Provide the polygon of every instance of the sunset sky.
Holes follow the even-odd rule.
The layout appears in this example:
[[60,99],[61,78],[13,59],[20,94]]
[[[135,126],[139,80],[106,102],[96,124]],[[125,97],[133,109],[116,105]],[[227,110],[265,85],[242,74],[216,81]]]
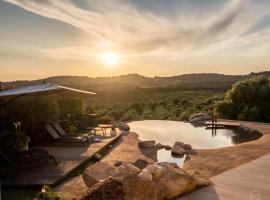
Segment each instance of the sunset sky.
[[137,73],[147,76],[168,76],[186,73],[212,72],[230,74],[238,74],[270,70],[270,0],[0,0],[0,80],[33,79],[59,75],[111,76],[132,73]]

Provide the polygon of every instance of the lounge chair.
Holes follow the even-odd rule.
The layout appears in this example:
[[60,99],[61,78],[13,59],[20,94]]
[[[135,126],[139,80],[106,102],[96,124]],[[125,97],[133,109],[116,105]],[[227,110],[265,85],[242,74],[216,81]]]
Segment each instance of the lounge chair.
[[59,145],[62,146],[84,146],[89,144],[89,140],[88,137],[75,136],[73,137],[60,136],[50,124],[46,124],[45,127],[45,128],[47,131],[52,137],[54,140],[52,144],[51,142],[51,145],[55,144],[59,146]]
[[79,137],[77,136],[82,137],[87,137],[91,135],[89,132],[89,134],[87,133],[83,133],[69,134],[71,133],[67,134],[66,132],[60,125],[59,123],[54,123],[52,124],[54,128],[57,132],[58,134],[59,132],[59,135],[66,137],[72,137],[70,138]]
[[46,150],[42,149],[32,149],[25,151],[21,151],[10,154],[7,154],[1,151],[0,152],[1,157],[8,163],[17,167],[22,167],[26,165],[35,165],[41,161],[45,161],[47,163],[51,160],[53,161],[56,166],[57,164],[57,162],[54,156],[50,155]]

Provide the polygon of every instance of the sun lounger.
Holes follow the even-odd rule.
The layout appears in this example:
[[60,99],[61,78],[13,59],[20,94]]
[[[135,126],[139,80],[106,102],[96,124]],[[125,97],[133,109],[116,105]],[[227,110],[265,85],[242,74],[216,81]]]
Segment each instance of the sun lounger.
[[0,151],[0,154],[3,159],[8,163],[17,167],[22,167],[26,165],[35,165],[40,162],[42,161],[47,163],[51,160],[53,161],[56,166],[57,164],[57,163],[56,159],[45,150],[43,149],[29,149],[31,150],[15,152],[11,154],[5,154],[4,152]]
[[86,133],[82,133],[70,134],[71,133],[67,134],[66,132],[60,125],[59,123],[53,123],[53,125],[54,129],[58,132],[56,133],[60,133],[58,134],[65,137],[72,137],[70,138],[75,137],[79,137],[77,136],[82,137],[86,137],[92,135],[89,133],[90,134]]
[[70,137],[60,136],[50,124],[46,124],[45,127],[45,128],[50,135],[51,135],[54,140],[53,144],[68,146],[84,146],[89,144],[89,140],[88,137],[84,137],[78,136]]

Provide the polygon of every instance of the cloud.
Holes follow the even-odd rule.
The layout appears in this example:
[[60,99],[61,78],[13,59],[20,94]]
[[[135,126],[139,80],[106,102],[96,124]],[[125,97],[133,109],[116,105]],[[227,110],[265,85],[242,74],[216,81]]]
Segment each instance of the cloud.
[[[206,9],[199,14],[192,12],[188,14],[179,12],[176,17],[174,13],[174,20],[168,16],[145,10],[139,9],[137,4],[130,0],[90,0],[86,9],[73,3],[75,2],[65,0],[61,1],[49,0],[4,0],[26,10],[48,18],[56,19],[76,27],[88,33],[93,46],[89,47],[65,47],[57,49],[48,49],[43,51],[52,55],[56,53],[62,57],[76,57],[79,59],[83,59],[85,51],[95,54],[98,51],[109,49],[121,52],[127,56],[160,56],[170,59],[176,59],[207,54],[233,48],[237,49],[246,46],[246,48],[258,47],[259,39],[265,38],[265,32],[255,32],[250,35],[243,34],[270,13],[267,9],[261,6],[254,0],[226,0],[224,4],[217,9],[210,12]],[[256,33],[256,37],[251,36]]]

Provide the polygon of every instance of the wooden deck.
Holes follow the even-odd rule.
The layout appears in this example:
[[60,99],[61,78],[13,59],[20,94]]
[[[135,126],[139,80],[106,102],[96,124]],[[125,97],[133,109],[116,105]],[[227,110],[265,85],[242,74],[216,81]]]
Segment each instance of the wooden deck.
[[114,143],[120,136],[119,132],[115,137],[102,140],[102,142],[98,143],[91,144],[90,146],[80,147],[38,147],[45,149],[52,155],[56,158],[58,164],[57,166],[51,162],[42,166],[29,168],[25,169],[19,169],[9,170],[5,175],[1,177],[2,186],[7,187],[33,187],[43,185],[55,185],[60,183],[65,177],[73,172],[91,159],[93,155],[102,151],[110,144]]
[[[203,199],[212,200],[266,200],[270,199],[270,172],[269,174],[270,166],[270,152],[262,157],[220,174],[212,178],[211,179],[214,184],[213,186],[206,187],[194,192],[179,199],[180,200],[199,200]],[[259,131],[264,135],[268,135],[270,132],[270,124],[251,122],[240,121],[224,120],[219,120],[218,124],[236,125],[238,124],[242,127]]]
[[212,178],[214,185],[209,187],[203,188],[188,195],[178,199],[181,200],[202,200],[200,199],[215,200],[266,200],[270,199],[270,175],[269,171],[270,167],[270,154],[269,154],[258,159],[234,169],[230,170]]
[[232,127],[237,127],[241,126],[241,123],[232,121],[230,122],[221,121],[214,123],[210,122],[206,122],[205,124],[211,126],[211,125],[215,126],[219,126]]

